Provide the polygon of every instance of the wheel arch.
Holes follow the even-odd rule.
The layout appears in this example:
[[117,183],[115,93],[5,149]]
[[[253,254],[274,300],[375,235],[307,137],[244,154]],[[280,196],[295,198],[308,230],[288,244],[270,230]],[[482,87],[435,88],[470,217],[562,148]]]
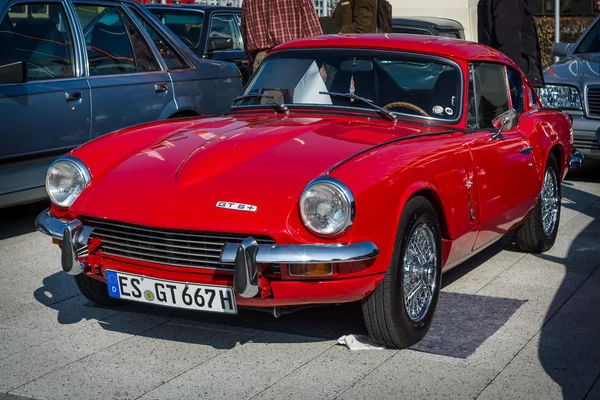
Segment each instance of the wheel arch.
[[432,186],[422,186],[406,192],[409,193],[403,200],[399,211],[398,222],[400,221],[400,218],[407,202],[413,198],[419,196],[426,198],[432,205],[436,213],[440,226],[442,239],[451,239],[451,233],[448,225],[448,221],[445,208],[440,196]]
[[552,155],[555,157],[560,169],[559,173],[559,177],[561,181],[562,179],[563,174],[566,164],[565,166],[564,153],[564,149],[560,143],[557,143],[552,146],[547,155],[546,160],[544,160],[544,169],[545,171],[545,166],[547,162],[548,157]]

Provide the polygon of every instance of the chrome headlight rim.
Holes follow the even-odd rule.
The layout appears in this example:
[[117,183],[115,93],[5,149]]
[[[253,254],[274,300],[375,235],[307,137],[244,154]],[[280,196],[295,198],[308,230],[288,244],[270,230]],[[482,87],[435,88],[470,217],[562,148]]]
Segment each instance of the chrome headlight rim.
[[[349,230],[352,225],[353,225],[356,213],[356,205],[354,197],[348,186],[338,179],[330,177],[318,177],[307,184],[301,195],[298,203],[300,218],[304,226],[314,235],[322,238],[333,239],[341,236]],[[337,229],[333,232],[329,233],[323,233],[313,228],[305,216],[303,212],[302,204],[306,194],[316,185],[324,185],[334,189],[341,195],[342,199],[346,202],[349,214],[344,217],[345,222]]]
[[[59,207],[66,208],[70,207],[77,199],[81,193],[89,184],[91,180],[91,174],[87,166],[78,158],[74,156],[66,155],[60,157],[53,162],[50,166],[47,171],[45,183],[46,191],[50,199],[53,204]],[[81,192],[68,203],[62,202],[57,201],[52,194],[50,190],[50,181],[51,173],[56,166],[56,165],[62,163],[68,163],[74,166],[83,179],[84,183]]]
[[[543,106],[557,109],[561,110],[572,111],[583,111],[583,99],[580,91],[578,87],[574,85],[566,83],[566,84],[561,83],[557,84],[553,83],[546,83],[545,86],[538,89],[538,96]],[[576,94],[578,101],[579,105],[577,107],[571,106],[566,107],[562,106],[544,104],[544,100],[546,100],[546,95],[541,94],[543,90],[551,90],[551,88],[568,89],[572,90]]]

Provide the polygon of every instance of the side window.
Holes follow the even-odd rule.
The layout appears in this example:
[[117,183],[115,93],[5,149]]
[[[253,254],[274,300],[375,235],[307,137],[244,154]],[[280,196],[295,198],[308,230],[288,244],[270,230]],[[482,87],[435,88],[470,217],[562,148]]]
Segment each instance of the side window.
[[178,69],[187,69],[189,67],[173,48],[156,29],[153,28],[138,11],[131,7],[130,9],[135,15],[140,23],[144,28],[153,41],[161,56],[164,60],[169,70]]
[[507,72],[510,94],[511,96],[512,106],[520,115],[524,110],[524,96],[523,83],[519,74],[510,68],[507,68]]
[[209,40],[212,40],[220,38],[227,39],[231,39],[232,43],[232,47],[227,50],[243,50],[243,44],[240,29],[234,14],[216,14],[211,17]]
[[470,66],[471,72],[469,91],[469,115],[470,119],[469,124],[471,129],[481,128],[482,129],[493,128],[492,122],[495,117],[509,109],[509,93],[506,80],[505,70],[503,65],[488,63],[475,63]]
[[57,79],[73,77],[75,73],[74,68],[75,64],[72,35],[64,8],[60,3],[20,3],[11,7],[0,23],[0,58],[8,63],[19,61],[25,61],[27,66],[27,80],[42,80]]
[[93,76],[118,74],[159,70],[160,66],[152,54],[151,50],[141,34],[118,7],[95,6],[80,4],[76,4],[75,8],[80,19],[85,37],[90,75]]

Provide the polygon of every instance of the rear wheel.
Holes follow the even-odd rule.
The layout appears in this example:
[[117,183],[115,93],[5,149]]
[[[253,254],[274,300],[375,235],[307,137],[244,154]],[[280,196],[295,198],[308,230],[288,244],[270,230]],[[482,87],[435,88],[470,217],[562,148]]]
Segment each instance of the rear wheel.
[[556,239],[559,225],[561,204],[561,197],[559,176],[560,172],[556,158],[551,154],[548,158],[541,190],[540,196],[535,208],[520,227],[516,230],[516,244],[521,250],[534,253],[544,252],[552,248]]
[[390,265],[384,279],[371,295],[363,301],[362,308],[364,321],[369,334],[374,341],[387,347],[405,348],[421,340],[428,331],[437,305],[441,282],[441,232],[435,209],[425,197],[417,196],[408,201],[401,217],[396,237],[395,246]]
[[104,306],[117,306],[125,304],[123,301],[110,297],[108,293],[107,285],[82,273],[74,276],[75,281],[80,291],[87,299],[96,304]]

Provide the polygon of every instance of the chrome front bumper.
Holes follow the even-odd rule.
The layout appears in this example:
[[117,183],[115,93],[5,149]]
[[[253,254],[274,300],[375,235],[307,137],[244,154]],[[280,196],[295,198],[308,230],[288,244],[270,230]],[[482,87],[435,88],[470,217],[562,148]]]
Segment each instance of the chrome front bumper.
[[584,157],[581,151],[575,150],[574,151],[569,163],[569,169],[575,169],[581,167],[584,161]]
[[[259,245],[254,238],[250,237],[239,243],[227,243],[224,247],[219,260],[225,263],[234,263],[234,276],[233,283],[234,289],[240,296],[248,298],[256,296],[259,290],[258,277],[258,269],[261,264],[311,264],[352,262],[363,261],[375,258],[379,255],[379,250],[373,242],[362,242],[350,244],[301,244],[279,245]],[[51,215],[48,208],[36,217],[35,225],[37,230],[56,239],[62,240],[61,264],[64,271],[72,275],[77,275],[83,271],[84,265],[78,261],[78,257],[88,255],[88,241],[93,228],[85,226],[78,219],[68,222],[57,219]]]

